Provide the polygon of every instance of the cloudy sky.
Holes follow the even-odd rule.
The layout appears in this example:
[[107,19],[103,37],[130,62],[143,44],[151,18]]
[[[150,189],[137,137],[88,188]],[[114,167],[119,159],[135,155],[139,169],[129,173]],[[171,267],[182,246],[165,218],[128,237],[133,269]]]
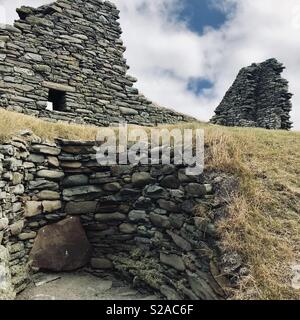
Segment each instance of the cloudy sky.
[[[299,38],[300,28],[300,0],[153,0],[114,0],[121,11],[121,24],[124,32],[123,39],[127,48],[126,57],[131,68],[130,73],[139,79],[137,86],[144,94],[157,103],[197,117],[202,120],[209,120],[214,110],[235,78],[240,68],[255,62],[261,62],[273,56],[285,64],[287,68],[284,75],[290,82],[290,91],[295,94],[293,98],[293,118],[295,129],[300,130],[300,42]],[[36,6],[51,2],[46,0],[0,0],[0,21],[11,23],[16,17],[14,11],[17,6],[24,5]]]

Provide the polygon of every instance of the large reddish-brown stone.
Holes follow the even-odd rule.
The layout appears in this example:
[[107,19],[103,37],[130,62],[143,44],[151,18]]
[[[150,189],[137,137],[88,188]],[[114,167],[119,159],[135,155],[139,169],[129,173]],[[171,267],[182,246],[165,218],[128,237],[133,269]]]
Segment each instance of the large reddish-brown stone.
[[33,266],[41,269],[55,271],[68,271],[75,270],[84,266],[89,262],[91,253],[91,247],[89,243],[79,217],[70,217],[55,224],[49,225],[43,228],[39,231],[30,255],[30,259]]

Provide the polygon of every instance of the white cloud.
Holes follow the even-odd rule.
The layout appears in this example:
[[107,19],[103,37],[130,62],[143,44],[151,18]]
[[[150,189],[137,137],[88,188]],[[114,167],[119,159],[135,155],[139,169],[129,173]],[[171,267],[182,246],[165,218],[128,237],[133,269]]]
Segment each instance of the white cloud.
[[[235,15],[231,14],[228,21],[218,30],[208,28],[203,36],[191,32],[188,28],[181,23],[177,24],[169,20],[162,4],[167,3],[173,7],[180,4],[178,0],[143,0],[143,3],[151,6],[151,10],[144,10],[142,15],[137,9],[142,0],[115,0],[121,10],[121,23],[124,30],[124,39],[128,49],[126,55],[132,68],[131,72],[139,79],[138,86],[145,94],[161,104],[173,107],[179,111],[187,112],[201,119],[208,120],[237,75],[239,69],[254,62],[260,62],[271,57],[275,57],[285,64],[287,68],[284,75],[290,82],[290,89],[295,95],[293,99],[293,120],[296,129],[300,129],[300,84],[298,80],[300,71],[299,41],[300,19],[300,5],[298,0],[213,0],[213,3],[227,13],[235,4],[236,8]],[[190,77],[204,77],[214,82],[214,87],[210,90],[206,90],[204,96],[198,97],[194,95],[185,88]],[[158,77],[156,70],[160,68],[172,71],[170,74]]]
[[[195,116],[203,120],[208,120],[213,114],[216,107],[235,78],[240,68],[255,62],[260,62],[271,57],[275,57],[286,65],[287,69],[284,75],[290,82],[290,89],[295,95],[293,99],[293,119],[296,129],[300,131],[300,83],[299,79],[300,69],[300,43],[299,39],[300,23],[300,7],[299,0],[212,0],[213,4],[228,13],[232,5],[236,5],[235,15],[231,14],[228,21],[218,30],[208,28],[202,36],[190,31],[185,24],[172,19],[174,11],[184,2],[180,0],[114,0],[121,11],[121,24],[124,32],[123,39],[127,49],[126,56],[131,67],[130,73],[139,79],[138,86],[141,91],[155,102]],[[213,81],[214,87],[200,97],[187,90],[187,83],[191,77],[202,77]],[[14,1],[8,0],[0,1],[8,10],[8,16],[11,21],[13,7],[23,4],[34,6],[49,2],[41,0]]]
[[36,7],[43,5],[46,3],[50,3],[55,1],[47,0],[0,0],[0,10],[1,14],[0,17],[0,22],[3,23],[12,23],[13,20],[18,18],[18,17],[15,11],[16,9],[17,8],[23,5],[29,6]]

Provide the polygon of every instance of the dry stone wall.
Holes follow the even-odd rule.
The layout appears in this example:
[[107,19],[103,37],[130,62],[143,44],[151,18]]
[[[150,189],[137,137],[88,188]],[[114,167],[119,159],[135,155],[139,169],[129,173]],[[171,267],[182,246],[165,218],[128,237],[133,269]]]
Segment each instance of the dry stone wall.
[[[222,176],[212,172],[197,176],[186,176],[184,166],[165,165],[147,166],[120,166],[102,167],[97,164],[95,154],[95,142],[69,141],[59,140],[55,143],[46,142],[25,131],[8,143],[0,146],[1,171],[0,188],[0,250],[7,250],[9,257],[6,256],[7,292],[9,282],[18,293],[29,284],[31,271],[29,260],[29,255],[38,233],[43,227],[63,220],[67,217],[80,217],[81,221],[93,250],[91,261],[87,267],[89,271],[96,275],[101,275],[104,270],[110,270],[130,282],[136,287],[159,292],[168,299],[222,299],[226,297],[225,288],[230,284],[228,275],[241,268],[241,261],[230,258],[231,267],[226,266],[226,260],[220,259],[220,249],[217,244],[218,240],[213,220],[220,216],[227,199],[228,192],[221,192]],[[0,291],[2,283],[1,268],[0,273]],[[2,262],[0,255],[0,267]]]
[[[118,22],[119,12],[112,2],[97,0],[59,0],[54,3],[36,9],[29,7],[22,7],[17,10],[21,20],[15,21],[14,26],[6,25],[0,25],[0,107],[54,121],[60,120],[79,123],[85,123],[104,126],[125,121],[132,124],[146,125],[161,123],[175,123],[179,121],[190,121],[191,118],[167,109],[157,107],[139,93],[137,89],[132,86],[137,80],[127,74],[128,67],[123,56],[125,48],[120,37],[122,32]],[[48,102],[53,102],[54,111],[47,110]]]
[[291,101],[292,95],[288,89],[288,81],[282,78],[281,75],[285,67],[275,59],[270,59],[260,64],[253,64],[247,68],[243,68],[239,73],[232,87],[229,89],[221,103],[216,110],[216,115],[212,118],[211,123],[228,126],[253,127],[259,127],[269,129],[278,129],[288,130],[292,128],[292,123],[290,120],[290,114],[292,107]]
[[[11,286],[16,291],[21,290],[25,287],[28,280],[28,276],[26,250],[23,240],[30,238],[28,234],[22,233],[24,225],[23,208],[23,198],[25,191],[25,183],[30,177],[28,171],[26,159],[29,154],[26,143],[17,138],[9,144],[0,146],[0,171],[1,175],[0,184],[0,250],[4,253],[2,256],[2,263],[7,266],[10,270],[3,268],[0,272],[0,287],[3,285],[2,291],[0,297],[5,297],[10,296]],[[33,234],[29,235],[33,238]],[[6,277],[2,275],[6,273]],[[4,254],[6,249],[7,254]],[[6,262],[4,258],[6,255]]]

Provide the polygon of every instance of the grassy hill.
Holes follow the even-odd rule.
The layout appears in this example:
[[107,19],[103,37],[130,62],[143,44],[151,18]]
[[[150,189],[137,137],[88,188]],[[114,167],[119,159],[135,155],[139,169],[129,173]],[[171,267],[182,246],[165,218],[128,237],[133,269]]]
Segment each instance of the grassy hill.
[[[206,160],[206,168],[235,175],[239,179],[240,188],[231,199],[227,216],[218,223],[217,228],[222,243],[226,250],[239,253],[250,271],[249,275],[244,277],[239,283],[239,287],[231,294],[233,299],[300,299],[300,290],[293,289],[291,285],[292,276],[292,266],[300,262],[300,132],[270,131],[260,129],[226,128],[198,123],[178,125],[182,128],[200,127],[205,129],[206,141],[209,148]],[[19,130],[30,129],[37,135],[43,138],[53,139],[58,137],[62,138],[92,140],[96,138],[97,128],[93,127],[45,122],[41,120],[6,111],[0,109],[0,140],[4,141]]]

